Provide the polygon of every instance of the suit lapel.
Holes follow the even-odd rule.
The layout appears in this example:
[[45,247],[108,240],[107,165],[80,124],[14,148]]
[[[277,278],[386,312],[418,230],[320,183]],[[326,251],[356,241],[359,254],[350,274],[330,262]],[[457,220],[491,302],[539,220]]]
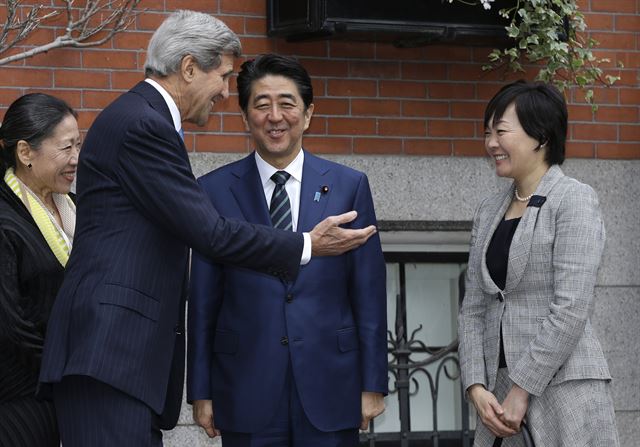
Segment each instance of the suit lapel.
[[237,180],[230,185],[230,189],[243,215],[248,222],[272,226],[259,173],[255,161],[255,154],[252,153],[237,164],[232,171]]
[[[300,199],[298,223],[297,228],[297,232],[306,232],[311,231],[316,224],[322,220],[324,212],[333,192],[333,179],[328,164],[323,163],[322,160],[305,151]],[[326,193],[322,191],[323,187],[327,187]]]
[[[522,278],[524,271],[529,259],[534,233],[536,223],[541,207],[528,206],[524,213],[513,237],[510,247],[505,290],[510,291],[516,288]],[[544,175],[535,191],[535,195],[545,197],[547,196],[553,187],[564,174],[558,166],[554,165]]]

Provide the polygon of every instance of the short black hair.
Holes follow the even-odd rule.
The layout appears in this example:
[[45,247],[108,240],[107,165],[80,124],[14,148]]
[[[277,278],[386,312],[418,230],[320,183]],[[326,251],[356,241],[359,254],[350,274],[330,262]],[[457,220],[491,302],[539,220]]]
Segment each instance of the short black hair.
[[66,117],[70,115],[77,119],[77,114],[65,101],[50,95],[42,93],[32,93],[21,96],[12,103],[7,110],[0,126],[0,149],[1,154],[0,163],[4,162],[3,168],[10,167],[16,168],[16,148],[19,141],[24,140],[36,151],[39,147],[41,142],[52,134],[57,125]]
[[541,82],[528,82],[520,80],[504,86],[489,102],[484,113],[484,125],[486,129],[491,122],[492,126],[501,119],[508,106],[513,103],[520,123],[525,133],[542,144],[546,144],[545,160],[549,165],[562,164],[565,158],[565,147],[568,124],[568,115],[566,103],[564,97],[560,91],[552,85]]
[[241,69],[237,78],[237,83],[239,103],[242,111],[246,113],[251,92],[252,83],[268,75],[282,76],[291,80],[296,84],[299,93],[307,109],[313,101],[313,90],[310,77],[305,68],[295,59],[291,57],[272,54],[263,54],[254,59],[248,60],[241,65]]

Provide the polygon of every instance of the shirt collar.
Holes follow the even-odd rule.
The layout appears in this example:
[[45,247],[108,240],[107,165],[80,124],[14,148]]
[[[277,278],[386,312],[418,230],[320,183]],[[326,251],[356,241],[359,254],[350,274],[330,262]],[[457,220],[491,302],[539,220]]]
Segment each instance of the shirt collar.
[[179,131],[182,127],[181,122],[181,118],[179,110],[175,102],[171,96],[159,83],[152,79],[146,77],[145,81],[154,87],[161,95],[165,101],[169,109],[173,122],[176,131]]
[[304,160],[304,150],[301,149],[296,157],[288,166],[283,169],[277,169],[262,158],[256,150],[255,153],[255,157],[256,163],[260,176],[263,187],[270,181],[272,175],[279,170],[283,170],[290,174],[293,178],[299,182],[302,182],[302,175]]

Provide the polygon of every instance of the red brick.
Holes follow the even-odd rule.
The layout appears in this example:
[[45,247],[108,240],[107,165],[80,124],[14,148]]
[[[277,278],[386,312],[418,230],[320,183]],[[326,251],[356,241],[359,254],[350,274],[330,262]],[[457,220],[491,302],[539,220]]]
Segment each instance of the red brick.
[[[31,32],[27,37],[27,38],[20,42],[20,45],[38,46],[47,44],[51,42],[55,39],[55,30],[52,28],[44,28],[40,27]],[[66,26],[66,19],[64,23]]]
[[590,34],[592,38],[599,42],[599,48],[604,49],[629,49],[631,50],[636,49],[636,37],[634,33],[611,32],[592,32]]
[[141,69],[141,71],[115,71],[111,72],[111,76],[112,88],[116,89],[127,90],[131,89],[135,85],[140,81],[144,80],[144,73]]
[[214,110],[214,113],[234,113],[238,114],[241,112],[240,107],[238,103],[238,94],[233,94],[226,100],[216,103]]
[[323,40],[308,42],[294,42],[292,43],[278,38],[276,45],[278,54],[311,57],[327,57],[328,51],[328,42]]
[[165,0],[165,11],[173,11],[183,9],[188,9],[198,11],[200,12],[215,13],[217,12],[216,3],[209,0]]
[[482,82],[484,83],[477,83],[476,86],[477,95],[477,99],[485,100],[487,102],[506,84],[502,83],[496,83],[494,82],[488,83]]
[[425,47],[425,55],[424,60],[449,62],[456,61],[467,62],[472,60],[472,50],[470,46],[436,45],[435,45]]
[[220,19],[233,31],[237,34],[241,35],[245,34],[246,25],[246,21],[244,16],[227,16],[221,17],[223,16],[216,15],[216,17]]
[[400,116],[401,105],[400,101],[387,99],[383,100],[371,99],[353,99],[351,102],[351,114],[355,116]]
[[[245,17],[245,32],[248,34],[265,35],[267,30],[267,26],[266,19],[261,17]],[[225,21],[226,24],[226,18]]]
[[83,62],[82,66],[85,68],[99,68],[114,69],[118,68],[125,69],[137,69],[137,56],[135,52],[128,51],[98,50],[92,49],[94,50],[85,50],[83,53]]
[[109,88],[110,82],[110,77],[109,73],[102,71],[74,70],[68,70],[54,70],[54,86],[58,88],[70,87],[73,88]]
[[349,114],[349,100],[345,99],[339,99],[323,97],[315,97],[314,100],[315,107],[314,111],[314,115],[345,115]]
[[614,16],[608,14],[604,14],[588,13],[584,14],[586,23],[589,30],[612,30],[614,22]]
[[201,134],[195,134],[195,152],[223,152],[238,153],[247,152],[249,149],[249,137],[244,135],[223,135]]
[[486,157],[487,155],[483,142],[479,140],[466,139],[462,140],[453,140],[453,156],[479,156]]
[[225,132],[246,133],[246,129],[243,121],[241,115],[235,114],[223,114],[222,117],[222,131]]
[[620,88],[619,91],[620,104],[636,105],[640,104],[640,89],[636,88]]
[[[50,94],[59,98],[63,100],[73,108],[77,111],[82,107],[81,91],[77,90],[64,90],[57,89],[49,91],[43,90],[42,92]],[[27,92],[32,94],[32,91]]]
[[266,53],[271,53],[276,52],[276,47],[274,39],[266,39],[262,37],[249,37],[245,36],[241,38],[242,48],[243,54],[247,56],[252,56],[261,54]]
[[298,59],[312,78],[321,76],[340,77],[348,77],[348,65],[346,61],[339,61],[320,59],[302,59]]
[[[613,104],[618,104],[618,88],[608,87],[593,87],[592,89],[594,93],[593,102],[598,105]],[[573,96],[572,100],[574,103],[585,104],[586,102],[585,95],[585,91],[581,89],[572,89]],[[573,119],[570,112],[569,119]]]
[[640,124],[636,124],[634,125],[621,125],[619,129],[620,133],[620,141],[631,141],[640,142]]
[[636,33],[640,32],[640,15],[615,15],[615,31],[628,31]]
[[437,137],[471,137],[475,136],[475,127],[474,122],[470,121],[448,120],[430,120],[428,124],[428,136]]
[[431,63],[401,63],[401,74],[403,79],[418,80],[441,80],[446,78],[447,67],[445,64]]
[[49,70],[36,69],[20,68],[14,68],[2,67],[0,70],[0,79],[2,79],[2,87],[52,87],[52,72]]
[[595,1],[591,0],[591,11],[598,12],[625,13],[636,13],[636,6],[633,1],[627,0],[597,0]]
[[404,139],[404,153],[410,155],[451,155],[451,144],[449,140],[425,139]]
[[594,158],[595,154],[595,146],[593,143],[581,142],[575,142],[571,141],[567,143],[566,150],[566,158]]
[[27,61],[28,65],[35,67],[44,67],[48,68],[53,67],[80,67],[81,54],[79,49],[58,48],[45,53],[41,53],[30,58]]
[[[218,131],[220,133],[222,128],[221,119],[221,114],[217,113],[214,113],[210,115],[208,120],[205,126],[201,127],[189,122],[184,122],[182,123],[185,136],[194,135],[201,135],[205,133],[216,133],[214,136],[217,136]],[[247,135],[249,134],[243,133]]]
[[[615,52],[614,56],[610,58],[612,62],[611,61],[611,66],[618,66],[618,64],[622,64],[623,67],[629,69],[640,69],[640,53],[638,52],[626,51],[628,52],[620,51],[619,52]],[[640,38],[640,32],[639,35]]]
[[326,82],[324,79],[320,78],[312,78],[311,82],[314,95],[323,96],[327,95],[326,94]]
[[328,133],[334,135],[374,135],[376,132],[376,119],[354,118],[328,118]]
[[312,153],[339,154],[344,154],[351,153],[352,149],[352,138],[308,136],[304,138],[303,144],[306,150],[310,150]]
[[402,101],[402,112],[403,116],[412,116],[435,117],[449,117],[449,102],[441,101]]
[[431,99],[475,99],[475,84],[467,83],[456,83],[436,82],[428,83],[428,97]]
[[426,51],[425,47],[405,48],[399,48],[392,45],[393,44],[378,43],[376,46],[376,59],[381,60],[387,59],[394,60],[424,60]]
[[113,44],[114,48],[121,49],[138,50],[146,50],[148,46],[149,41],[152,35],[152,32],[139,32],[128,31],[117,34],[113,39]]
[[596,150],[597,158],[602,159],[640,159],[640,146],[636,143],[625,144],[603,143],[598,143]]
[[103,109],[121,95],[121,92],[115,91],[107,91],[85,90],[83,93],[83,107],[89,109]]
[[592,107],[589,105],[581,105],[569,104],[568,107],[568,114],[570,122],[583,121],[593,121],[593,116]]
[[330,79],[327,86],[329,95],[334,96],[361,97],[363,96],[376,97],[377,85],[376,81],[343,79],[338,80]]
[[450,102],[451,112],[451,116],[455,118],[469,118],[473,119],[482,120],[484,115],[484,111],[487,105],[483,102]]
[[263,0],[220,0],[220,12],[225,13],[241,13],[251,15],[266,16],[266,2]]
[[308,134],[321,135],[327,135],[327,118],[323,117],[313,116],[311,121],[310,126],[306,132]]
[[426,120],[408,119],[404,119],[380,119],[378,126],[378,134],[385,136],[426,136]]
[[89,129],[95,119],[100,111],[78,110],[78,124],[80,129]]
[[169,13],[154,11],[146,11],[137,16],[136,21],[136,30],[146,30],[155,31],[166,18],[169,14]]
[[599,141],[617,141],[617,125],[608,125],[600,124],[596,125],[592,124],[573,124],[569,126],[572,130],[571,135],[571,139],[574,140]]
[[384,97],[396,97],[400,98],[404,97],[409,98],[426,98],[426,84],[419,82],[387,81],[379,81],[379,96]]
[[615,107],[609,106],[600,106],[595,115],[596,121],[603,122],[630,122],[637,123],[639,119],[638,112],[638,107],[629,107],[619,106]]
[[349,72],[349,76],[353,77],[362,78],[387,79],[396,79],[400,77],[400,64],[397,62],[385,62],[363,61],[348,61]]
[[[21,89],[13,88],[0,88],[0,108],[7,108],[11,103],[24,94]],[[2,118],[0,118],[0,123],[2,122]]]
[[373,43],[363,42],[339,41],[331,41],[330,44],[329,51],[330,57],[334,58],[367,59],[373,59],[375,56],[375,47]]
[[354,143],[353,152],[356,153],[381,154],[398,154],[402,153],[402,139],[376,138],[355,138]]

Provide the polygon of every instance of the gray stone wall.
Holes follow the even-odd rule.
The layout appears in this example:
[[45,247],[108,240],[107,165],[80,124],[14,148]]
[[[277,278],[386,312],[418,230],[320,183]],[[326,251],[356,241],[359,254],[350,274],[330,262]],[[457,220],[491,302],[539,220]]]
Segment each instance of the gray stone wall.
[[[595,309],[592,320],[604,349],[614,378],[612,388],[622,447],[636,447],[640,438],[640,204],[640,161],[586,160],[568,160],[563,166],[564,173],[591,185],[598,192],[607,232],[607,242],[597,281]],[[475,207],[482,198],[504,185],[505,180],[496,178],[489,160],[480,158],[387,156],[334,156],[326,157],[368,173],[379,220],[468,221],[472,219]],[[165,434],[165,446],[219,446],[219,441],[213,442],[207,439],[203,432],[192,425],[190,406],[184,404],[179,427]],[[194,173],[199,176],[219,166],[244,156],[244,154],[191,154]]]

